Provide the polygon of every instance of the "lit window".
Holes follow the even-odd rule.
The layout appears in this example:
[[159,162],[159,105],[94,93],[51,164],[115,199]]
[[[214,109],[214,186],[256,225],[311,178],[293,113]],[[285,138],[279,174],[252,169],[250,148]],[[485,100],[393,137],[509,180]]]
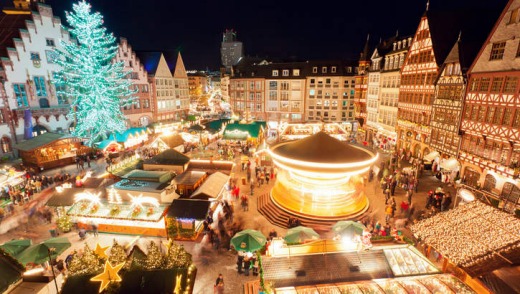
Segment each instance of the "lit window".
[[322,73],[327,73],[327,67],[322,67]]
[[504,41],[505,42],[493,43],[490,56],[490,60],[500,60],[503,58],[506,42]]
[[317,67],[313,67],[312,73],[313,71],[313,73],[317,73],[318,72],[318,68]]
[[298,69],[293,69],[293,76],[299,76],[300,74],[300,70]]
[[336,73],[336,68],[334,65],[331,69],[331,73]]
[[272,76],[278,76],[278,70],[273,70],[272,72]]
[[283,76],[289,76],[289,70],[283,70],[282,73]]

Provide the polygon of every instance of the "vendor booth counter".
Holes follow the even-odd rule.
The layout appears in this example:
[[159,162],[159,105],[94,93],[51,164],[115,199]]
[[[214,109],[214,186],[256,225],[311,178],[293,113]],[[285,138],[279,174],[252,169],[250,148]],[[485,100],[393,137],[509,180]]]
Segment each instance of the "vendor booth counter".
[[24,141],[14,146],[18,151],[24,165],[36,167],[42,170],[73,164],[77,155],[84,155],[91,152],[91,148],[83,145],[81,139],[67,135],[52,133],[45,133],[29,140]]

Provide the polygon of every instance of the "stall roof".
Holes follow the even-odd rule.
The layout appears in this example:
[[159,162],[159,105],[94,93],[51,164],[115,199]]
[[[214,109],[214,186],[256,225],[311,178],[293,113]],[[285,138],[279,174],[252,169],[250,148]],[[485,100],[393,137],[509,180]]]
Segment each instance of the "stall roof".
[[181,135],[177,134],[173,134],[175,135],[164,135],[159,137],[160,141],[161,140],[167,145],[171,148],[174,148],[184,144],[185,142]]
[[103,188],[65,188],[61,193],[55,190],[53,194],[46,203],[47,206],[54,207],[67,206],[71,206],[75,203],[74,198],[75,195],[82,192],[101,193],[101,198],[106,197],[106,190]]
[[51,143],[59,139],[69,137],[62,134],[60,134],[47,132],[45,133],[33,138],[14,145],[14,148],[20,150],[25,151],[29,151],[42,147]]
[[242,124],[238,123],[231,123],[225,126],[223,139],[229,139],[233,140],[240,139],[244,140],[247,139],[247,134],[253,138],[258,138],[260,131],[263,127],[263,125],[259,123]]
[[148,181],[153,182],[157,182],[164,183],[170,181],[172,177],[172,173],[168,171],[147,171],[136,169],[129,172],[123,176],[121,177],[130,180]]
[[122,133],[116,133],[115,136],[115,138],[113,134],[108,138],[122,143],[123,143],[127,141],[128,137],[131,135],[137,135],[143,133],[147,131],[147,128],[145,127],[135,127],[137,128],[132,128],[128,129]]
[[211,162],[208,160],[191,160],[188,167],[188,170],[199,171],[203,171],[208,173],[211,174],[215,172],[221,172],[230,175],[233,167],[234,163],[230,161],[215,161]]
[[0,247],[0,292],[4,292],[13,284],[20,280],[25,269],[17,260],[12,257],[2,249]]
[[144,164],[149,164],[170,165],[183,165],[189,162],[190,158],[173,149],[168,149],[149,159],[144,160]]
[[229,175],[224,174],[220,172],[215,172],[207,178],[205,182],[190,196],[190,199],[202,199],[217,198],[222,190],[229,180]]
[[175,199],[171,204],[168,210],[168,217],[183,218],[202,220],[206,218],[211,202],[212,201],[202,200],[180,199]]
[[189,185],[193,185],[203,177],[206,173],[207,172],[197,171],[185,171],[185,172],[181,174],[174,178],[174,183],[178,185],[180,184]]
[[411,231],[425,243],[434,248],[454,264],[463,269],[472,276],[480,276],[506,266],[520,265],[520,219],[512,215],[478,201],[474,201],[467,204],[458,206],[452,210],[434,215],[411,226]]

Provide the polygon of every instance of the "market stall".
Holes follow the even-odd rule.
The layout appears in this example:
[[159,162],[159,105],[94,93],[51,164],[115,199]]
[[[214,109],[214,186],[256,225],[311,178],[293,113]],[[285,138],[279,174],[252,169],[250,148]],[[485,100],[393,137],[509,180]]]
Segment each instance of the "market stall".
[[437,214],[427,219],[421,221],[411,226],[411,230],[415,237],[428,246],[427,252],[433,249],[440,253],[444,258],[443,270],[453,268],[459,273],[464,282],[466,278],[477,277],[501,268],[507,266],[520,264],[520,220],[512,215],[478,201],[474,201],[464,205],[458,206],[446,212]]
[[176,199],[171,203],[165,220],[167,233],[168,238],[179,240],[195,240],[202,229],[202,224],[208,213],[212,201],[201,200],[181,199]]
[[192,199],[196,199],[209,200],[213,201],[222,199],[222,196],[225,192],[226,185],[227,185],[231,176],[224,174],[220,172],[215,172],[208,177],[203,184],[192,193],[189,198]]
[[251,123],[245,124],[239,123],[228,123],[225,127],[223,135],[223,140],[244,141],[249,141],[253,143],[261,142],[264,137],[265,127],[265,123],[255,122]]
[[19,155],[22,159],[24,165],[36,167],[42,170],[66,165],[73,164],[77,155],[84,155],[91,152],[91,148],[83,145],[81,138],[72,137],[67,135],[52,133],[48,132],[31,139],[27,140],[15,145],[14,148],[18,150]]
[[177,151],[173,149],[167,149],[162,152],[152,157],[143,161],[143,169],[149,171],[168,171],[173,172],[177,174],[183,173],[188,167],[189,161],[190,163],[190,158]]

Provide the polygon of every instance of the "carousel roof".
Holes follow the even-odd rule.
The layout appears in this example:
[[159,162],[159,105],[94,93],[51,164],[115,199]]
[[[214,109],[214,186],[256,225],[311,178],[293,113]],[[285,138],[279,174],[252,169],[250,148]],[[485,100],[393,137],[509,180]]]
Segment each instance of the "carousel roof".
[[346,142],[343,142],[321,131],[298,141],[285,142],[277,145],[272,148],[272,152],[278,155],[291,159],[311,162],[328,163],[340,163],[366,161],[371,159],[375,156],[371,152],[363,148],[354,146]]
[[424,242],[434,248],[445,257],[472,276],[477,276],[494,271],[505,266],[520,265],[520,220],[516,217],[479,201],[474,201],[468,204],[460,205],[453,209],[436,215],[421,221],[411,226],[411,231]]

